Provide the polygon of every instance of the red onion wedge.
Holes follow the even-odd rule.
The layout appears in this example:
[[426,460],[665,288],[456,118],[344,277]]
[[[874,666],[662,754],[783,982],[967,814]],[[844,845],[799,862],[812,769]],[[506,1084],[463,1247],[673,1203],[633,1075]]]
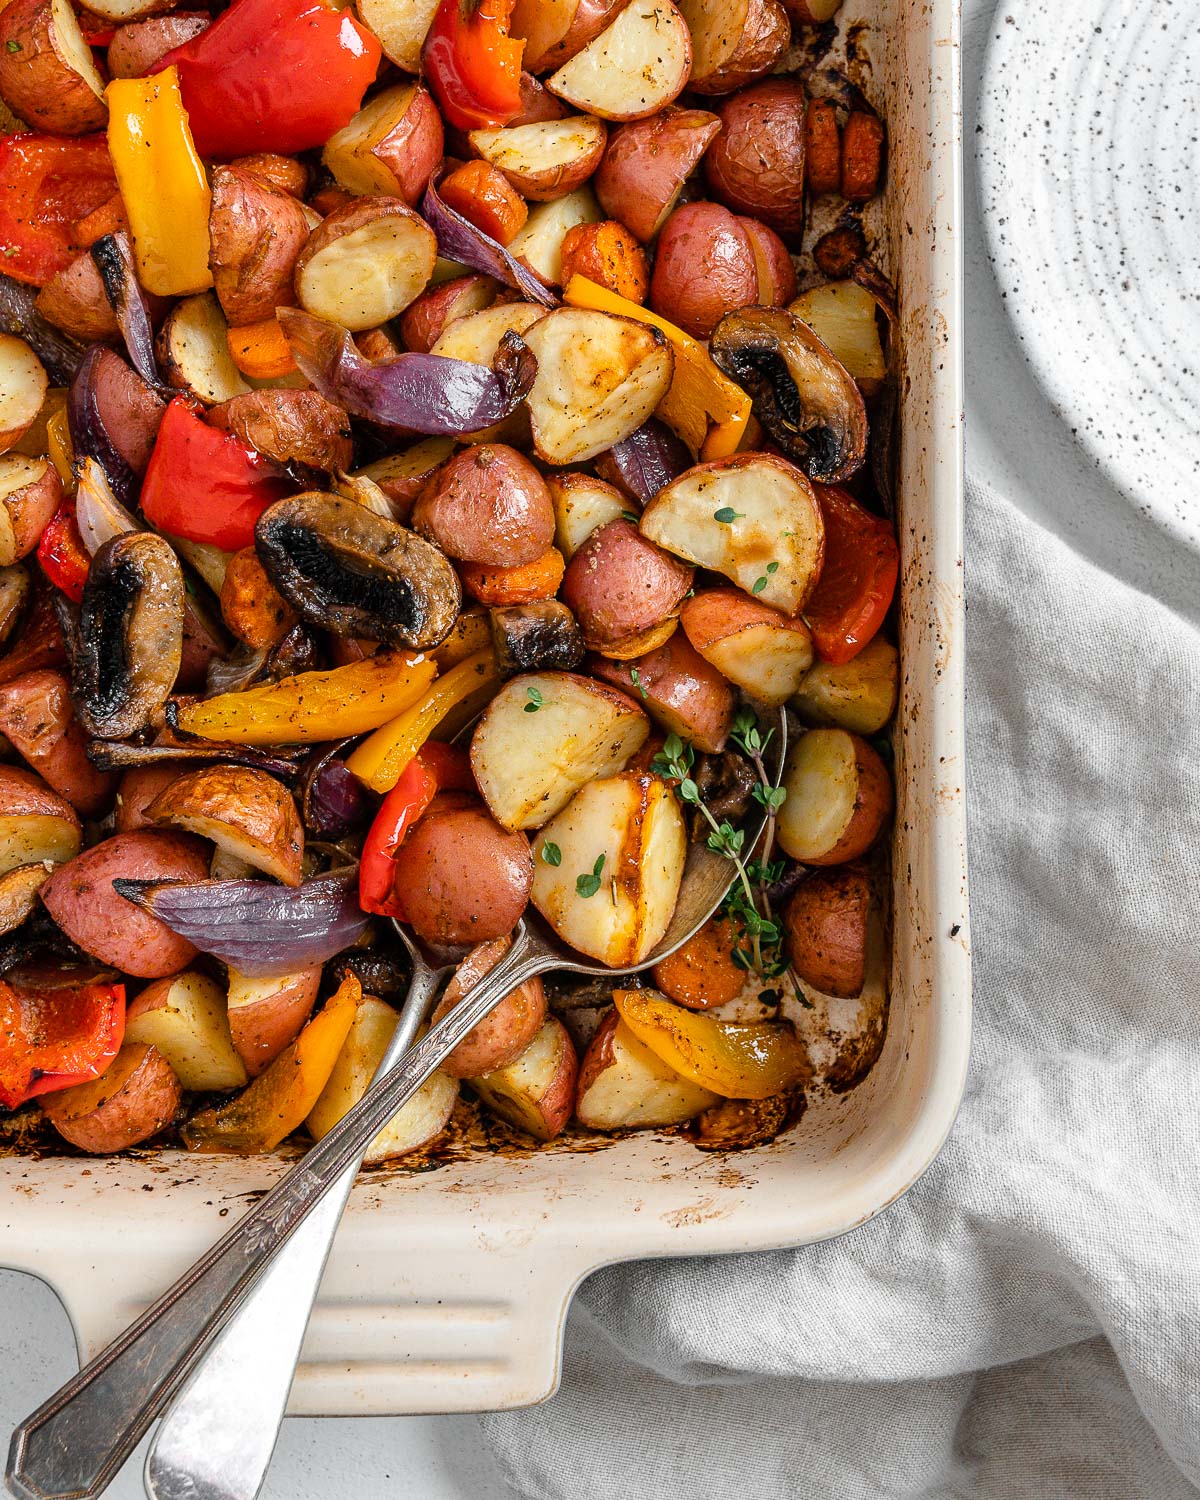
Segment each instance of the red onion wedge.
[[360,782],[347,768],[344,760],[326,751],[313,760],[306,773],[302,784],[300,801],[304,824],[309,833],[323,839],[340,839],[367,821],[371,809]]
[[37,288],[0,274],[0,331],[18,336],[26,340],[45,368],[51,382],[57,385],[69,384],[84,354],[84,347],[51,324],[36,308]]
[[558,298],[536,273],[519,261],[506,249],[442,200],[436,189],[436,182],[443,175],[444,167],[429,182],[420,211],[437,238],[440,255],[492,276],[504,284],[522,292],[529,300],[550,308],[558,306]]
[[77,463],[76,520],[82,541],[91,557],[108,541],[116,536],[144,529],[140,522],[116,499],[104,469],[95,457],[87,456]]
[[609,450],[607,456],[620,481],[644,506],[666,485],[691,466],[692,460],[687,448],[677,436],[659,420],[652,417],[628,437]]
[[536,360],[520,337],[510,330],[502,339],[491,368],[441,356],[409,352],[377,363],[362,356],[346,328],[292,308],[279,308],[277,316],[299,368],[323,396],[351,413],[390,427],[428,435],[455,435],[493,425],[511,414],[528,393],[536,374]]
[[302,765],[280,753],[268,753],[256,747],[222,742],[166,743],[139,745],[117,740],[91,740],[85,750],[89,761],[100,770],[120,770],[167,763],[190,763],[217,762],[260,769],[289,785],[299,780],[302,774]]
[[112,886],[121,896],[155,916],[173,931],[242,973],[253,976],[282,974],[317,965],[355,943],[369,922],[357,903],[357,870],[312,878],[294,889],[263,880],[215,880],[187,883],[116,879]]
[[138,281],[131,245],[127,233],[104,235],[91,246],[91,257],[100,275],[106,295],[115,315],[133,367],[151,387],[160,385],[149,307],[145,294]]

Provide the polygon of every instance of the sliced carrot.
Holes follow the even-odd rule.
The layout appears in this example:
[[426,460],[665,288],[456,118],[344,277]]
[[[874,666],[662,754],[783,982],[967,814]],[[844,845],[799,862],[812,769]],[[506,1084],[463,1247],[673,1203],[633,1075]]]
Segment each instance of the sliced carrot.
[[528,217],[528,206],[497,167],[481,160],[473,160],[457,168],[445,177],[438,190],[445,203],[469,220],[474,226],[506,246],[514,239]]
[[574,275],[578,274],[636,303],[643,303],[648,292],[650,278],[646,255],[640,244],[621,223],[610,220],[599,223],[579,224],[568,230],[562,241],[562,280],[564,284]]
[[121,193],[117,192],[75,223],[72,228],[72,244],[81,250],[89,248],[97,241],[105,236],[128,228],[128,222]]
[[261,321],[227,329],[227,341],[230,353],[240,373],[250,379],[276,379],[296,372],[296,367],[288,343],[276,318],[271,317]]
[[850,202],[865,202],[874,196],[879,189],[882,171],[885,133],[882,121],[875,115],[862,111],[855,111],[850,114],[843,132],[841,168],[841,194]]
[[500,607],[536,602],[554,597],[565,573],[565,562],[561,553],[552,548],[531,563],[508,568],[463,563],[459,569],[464,588],[481,603],[490,607]]
[[807,106],[805,124],[805,168],[808,190],[814,196],[837,192],[841,183],[842,152],[840,135],[834,103],[828,99],[811,99]]
[[690,1009],[701,1010],[726,1004],[741,993],[747,982],[747,973],[734,962],[732,954],[736,945],[737,935],[728,919],[711,919],[677,950],[654,966],[652,973],[655,985],[672,1000]]
[[330,185],[313,194],[309,201],[309,206],[316,212],[325,216],[346,205],[353,201],[353,195],[341,188]]

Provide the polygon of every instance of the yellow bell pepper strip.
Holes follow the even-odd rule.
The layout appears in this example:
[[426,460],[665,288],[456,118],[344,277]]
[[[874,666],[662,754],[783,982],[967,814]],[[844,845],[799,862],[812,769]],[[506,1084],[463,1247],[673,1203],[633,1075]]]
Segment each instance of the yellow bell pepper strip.
[[362,995],[359,980],[348,974],[324,1008],[306,1024],[295,1041],[235,1098],[219,1106],[195,1114],[181,1132],[189,1150],[212,1153],[253,1154],[271,1151],[304,1121],[326,1085],[355,1017]]
[[716,367],[703,344],[657,314],[580,275],[572,275],[563,293],[564,302],[571,305],[635,319],[661,330],[675,350],[674,373],[670,389],[657,408],[657,414],[705,462],[733,455],[737,450],[750,415],[751,398]]
[[163,296],[183,296],[211,288],[209,219],[211,196],[204,168],[194,146],[174,66],[149,77],[114,79],[105,90],[109,109],[108,146],[130,225],[139,280],[146,291]]
[[73,445],[70,434],[65,406],[49,416],[46,425],[46,451],[66,493],[74,494],[76,486]]
[[459,616],[450,632],[440,644],[429,652],[437,664],[439,672],[443,673],[480,651],[492,647],[492,634],[489,616],[485,613],[464,613]]
[[433,661],[399,652],[382,651],[365,660],[324,671],[311,671],[240,692],[221,694],[207,700],[179,705],[169,712],[175,729],[205,738],[262,746],[330,740],[360,735],[384,725],[422,698],[437,674]]
[[500,684],[499,672],[492,650],[478,652],[453,668],[433,684],[421,699],[362,743],[347,760],[347,768],[371,789],[381,794],[389,791],[427,740],[446,723],[451,715],[462,725],[462,713],[472,718],[494,695]]
[[789,1023],[773,1021],[739,1023],[720,1021],[710,1013],[685,1009],[654,990],[615,990],[613,998],[617,1011],[640,1041],[683,1077],[727,1098],[766,1099],[804,1083],[812,1071],[807,1053]]

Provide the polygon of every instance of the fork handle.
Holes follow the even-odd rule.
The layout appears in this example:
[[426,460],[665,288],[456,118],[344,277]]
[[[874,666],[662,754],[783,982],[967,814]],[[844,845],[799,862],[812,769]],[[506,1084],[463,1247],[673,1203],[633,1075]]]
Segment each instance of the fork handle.
[[[278,1438],[306,1331],[330,1250],[361,1162],[361,1155],[346,1170],[273,1258],[208,1349],[166,1411],[147,1456],[144,1483],[151,1500],[255,1500],[264,1482]],[[415,970],[395,1031],[374,1076],[384,1076],[410,1046],[443,977],[421,964]]]
[[108,1347],[14,1430],[6,1478],[13,1494],[24,1500],[90,1500],[103,1492],[160,1411],[191,1372],[248,1287],[300,1223],[460,1040],[510,991],[553,965],[553,958],[522,924],[506,957],[454,1009],[398,1062],[266,1195]]

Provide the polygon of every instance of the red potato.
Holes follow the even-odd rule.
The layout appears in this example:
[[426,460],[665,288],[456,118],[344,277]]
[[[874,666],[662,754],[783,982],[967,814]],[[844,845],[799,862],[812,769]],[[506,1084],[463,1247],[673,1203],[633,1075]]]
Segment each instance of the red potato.
[[263,771],[248,767],[209,764],[191,771],[171,782],[146,812],[152,823],[179,828],[213,841],[219,851],[289,886],[300,885],[305,838],[294,800],[282,784]]
[[446,281],[422,293],[402,314],[399,325],[405,347],[412,352],[428,353],[443,332],[455,319],[489,308],[496,300],[500,285],[492,278],[481,274],[471,274]]
[[568,561],[592,533],[607,522],[636,514],[633,503],[613,485],[584,473],[569,471],[549,475],[546,480],[555,514],[555,545]]
[[106,53],[107,69],[113,78],[141,77],[155,72],[168,52],[197,36],[211,24],[211,18],[205,14],[177,14],[152,17],[117,27]]
[[850,661],[839,665],[819,660],[805,676],[791,705],[806,724],[822,727],[839,727],[866,736],[878,733],[890,720],[896,708],[899,684],[898,654],[894,645],[881,636],[877,636]]
[[0,876],[0,934],[10,933],[23,924],[36,911],[38,894],[54,866],[45,860],[32,863],[16,867]]
[[753,216],[791,241],[801,234],[804,223],[805,152],[805,116],[807,99],[803,85],[790,79],[771,79],[759,83],[721,102],[719,112],[723,128],[705,155],[705,175],[714,197],[735,213]]
[[402,83],[384,90],[366,103],[347,125],[330,137],[321,160],[341,186],[355,194],[383,194],[397,196],[410,206],[418,205],[431,175],[443,157],[444,133],[440,114],[428,90],[421,83]]
[[664,1127],[681,1124],[717,1102],[719,1096],[680,1075],[635,1036],[612,1008],[599,1025],[579,1066],[575,1116],[584,1127],[597,1130]]
[[378,486],[388,500],[394,519],[405,525],[416,499],[434,473],[450,456],[454,448],[453,439],[435,437],[426,439],[401,452],[380,460],[357,471],[354,477],[368,478]]
[[428,285],[437,256],[437,240],[422,218],[399,199],[379,196],[360,198],[326,217],[310,236],[297,261],[295,271],[295,290],[304,310],[358,332],[376,328],[404,311]]
[[85,818],[98,817],[111,802],[118,781],[115,773],[99,771],[88,759],[85,751],[90,739],[78,722],[71,699],[69,682],[62,673],[48,669],[23,674],[0,687],[0,730],[24,759]]
[[787,14],[779,0],[681,0],[680,8],[691,33],[693,56],[689,88],[700,94],[728,94],[772,72],[791,40]]
[[356,7],[360,20],[379,40],[386,57],[407,73],[415,75],[421,72],[423,44],[438,6],[438,0],[359,0]]
[[571,559],[562,587],[562,598],[576,616],[589,649],[602,650],[661,625],[664,619],[675,617],[693,581],[694,571],[642,536],[634,524],[623,518],[608,523],[591,534]]
[[[34,425],[45,403],[49,379],[37,356],[24,339],[8,333],[0,333],[0,454],[11,447]],[[36,304],[40,311],[42,298],[40,293]]]
[[274,188],[248,172],[232,167],[216,167],[211,177],[210,256],[215,292],[230,325],[239,326],[274,317],[277,306],[294,304],[293,273],[298,259],[310,236],[305,207],[288,193]]
[[596,116],[584,115],[492,130],[473,130],[469,136],[470,145],[483,159],[502,172],[513,188],[527,200],[551,201],[578,189],[593,175],[603,156],[607,140],[607,128]]
[[[525,125],[566,118],[570,112],[565,105],[547,90],[531,72],[523,71],[521,75],[520,88],[521,109],[518,115],[507,123],[511,126]],[[539,4],[539,10],[547,8]]]
[[737,220],[748,237],[755,260],[758,286],[755,301],[760,306],[784,306],[795,296],[797,282],[795,267],[786,246],[778,235],[766,225],[755,219],[743,217]]
[[195,970],[154,981],[134,998],[126,1013],[125,1043],[143,1043],[155,1048],[167,1062],[182,1086],[189,1091],[227,1090],[244,1086],[249,1079],[246,1069],[233,1046],[223,989],[211,978]]
[[103,1075],[96,1080],[44,1095],[39,1101],[43,1112],[60,1136],[72,1144],[92,1154],[112,1154],[145,1141],[167,1127],[178,1113],[183,1103],[182,1086],[164,1057],[152,1046],[137,1042],[124,1045]]
[[[468,1078],[492,1072],[516,1060],[532,1042],[546,1020],[547,1008],[541,979],[535,976],[503,999],[443,1060],[441,1067],[451,1078]],[[436,1025],[457,1005],[464,995],[498,964],[511,947],[511,938],[502,938],[477,946],[460,964],[431,1016],[431,1024]]]
[[864,985],[870,885],[866,871],[859,865],[849,865],[813,873],[795,892],[784,911],[783,926],[792,966],[801,980],[825,994],[845,999],[860,994]]
[[620,222],[609,220],[600,223],[573,226],[565,235],[562,244],[562,278],[565,286],[574,275],[581,275],[631,301],[643,303],[650,285],[650,273],[645,253],[629,230]]
[[229,166],[239,170],[273,188],[301,200],[305,197],[309,185],[310,175],[307,167],[295,158],[271,152],[260,152],[233,159]]
[[861,737],[841,729],[811,729],[789,747],[783,782],[788,797],[778,813],[777,830],[780,847],[793,858],[812,865],[834,865],[858,858],[872,845],[891,813],[893,798],[890,774],[876,751]]
[[692,646],[724,677],[763,703],[780,706],[796,693],[813,660],[812,636],[802,619],[790,617],[735,589],[715,589],[686,600],[680,615],[681,626]]
[[223,311],[212,291],[182,299],[177,303],[160,328],[156,341],[156,352],[164,378],[170,387],[190,393],[206,405],[215,405],[249,392],[250,388],[235,365],[229,346],[229,327]]
[[77,855],[83,841],[80,820],[68,802],[31,771],[11,766],[0,766],[0,875],[30,865],[61,864]]
[[161,921],[121,897],[111,885],[115,878],[193,881],[207,879],[209,859],[205,844],[190,835],[147,830],[115,835],[91,847],[54,872],[41,891],[44,905],[69,938],[94,958],[136,977],[151,979],[176,973],[189,963],[198,951],[191,943],[170,931]]
[[45,458],[30,459],[18,454],[0,455],[0,566],[8,566],[34,551],[43,532],[62,500],[62,485],[55,467]]
[[631,0],[605,29],[547,79],[546,88],[581,111],[609,120],[622,121],[646,118],[674,101],[687,85],[692,59],[692,45],[686,22],[670,0]]
[[114,826],[118,834],[156,826],[146,814],[150,804],[174,781],[186,773],[188,768],[175,761],[130,768],[122,774],[117,791],[114,811]]
[[448,555],[462,561],[508,568],[531,563],[544,554],[554,541],[554,512],[547,485],[533,465],[516,450],[501,444],[485,444],[462,449],[435,474],[414,505],[411,517],[412,528],[433,541]]
[[256,1077],[293,1042],[307,1021],[318,996],[322,970],[317,966],[278,976],[250,977],[230,969],[228,975],[227,1012],[232,1044],[250,1077]]
[[727,209],[711,202],[694,202],[676,209],[665,223],[659,237],[650,289],[650,304],[655,311],[696,338],[707,339],[725,313],[756,303],[758,292],[758,264],[744,224]]
[[526,908],[532,881],[532,861],[525,833],[507,831],[495,822],[481,803],[439,797],[408,835],[394,885],[395,894],[408,922],[423,940],[438,943],[476,943],[510,935]]
[[698,654],[680,631],[654,652],[630,661],[612,661],[596,656],[588,666],[600,679],[613,683],[643,703],[653,719],[667,731],[692,742],[698,751],[716,753],[724,749],[736,706],[735,695],[724,677]]
[[648,118],[619,126],[609,137],[604,156],[591,184],[605,213],[624,224],[643,244],[655,238],[676,204],[684,184],[722,126],[718,116],[707,111],[670,106]]
[[35,305],[38,312],[51,323],[76,339],[87,343],[114,340],[120,336],[115,314],[108,300],[100,273],[90,252],[85,251],[61,271],[57,272],[39,291]]
[[506,1065],[469,1081],[485,1107],[505,1121],[543,1141],[552,1140],[565,1129],[573,1110],[578,1065],[574,1046],[565,1026],[557,1017],[549,1017],[520,1056]]
[[260,453],[284,467],[293,465],[326,473],[346,471],[353,459],[353,437],[347,412],[313,390],[256,390],[216,406],[208,417],[213,425],[232,432]]
[[602,32],[628,0],[515,0],[509,25],[510,35],[526,40],[522,62],[531,74],[547,72],[562,65]]
[[13,0],[0,11],[0,98],[32,129],[71,137],[105,129],[107,118],[103,81],[68,0]]

